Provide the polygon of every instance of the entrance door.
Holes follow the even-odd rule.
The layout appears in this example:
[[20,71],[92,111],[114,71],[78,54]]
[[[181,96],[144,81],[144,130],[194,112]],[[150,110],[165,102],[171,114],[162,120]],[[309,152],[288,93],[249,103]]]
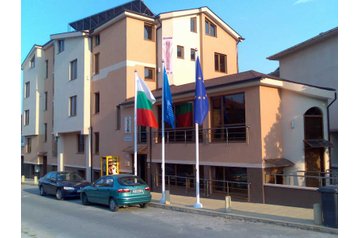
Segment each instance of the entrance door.
[[137,162],[138,166],[137,170],[138,176],[144,180],[144,181],[148,182],[146,176],[146,171],[147,157],[146,155],[138,154],[138,160]]
[[321,186],[320,180],[317,176],[321,176],[321,172],[324,172],[323,148],[311,148],[305,150],[305,154],[306,172],[306,186],[311,187],[317,187]]

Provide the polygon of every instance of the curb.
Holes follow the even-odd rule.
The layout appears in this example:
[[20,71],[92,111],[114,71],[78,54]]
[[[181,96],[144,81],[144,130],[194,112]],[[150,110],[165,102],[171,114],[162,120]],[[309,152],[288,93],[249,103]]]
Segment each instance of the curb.
[[233,219],[242,221],[255,222],[278,225],[286,227],[295,228],[319,232],[334,234],[338,234],[338,229],[321,226],[306,224],[297,223],[284,221],[275,220],[264,218],[253,217],[230,213],[226,213],[214,211],[206,209],[198,209],[179,206],[168,205],[164,205],[160,203],[154,202],[150,202],[148,205],[152,207],[165,209],[170,210],[190,213],[209,216],[217,217],[221,217],[227,219]]

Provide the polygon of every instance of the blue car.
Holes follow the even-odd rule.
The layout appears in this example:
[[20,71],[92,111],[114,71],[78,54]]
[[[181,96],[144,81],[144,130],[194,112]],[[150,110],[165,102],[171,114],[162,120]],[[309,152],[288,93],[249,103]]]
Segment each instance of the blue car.
[[102,176],[93,184],[82,189],[80,193],[82,202],[85,206],[91,203],[101,204],[104,205],[108,205],[111,211],[117,211],[120,206],[135,205],[140,205],[143,209],[151,200],[151,195],[149,186],[140,178],[136,176],[129,174],[118,174],[116,175]]
[[50,195],[55,195],[58,200],[61,200],[65,198],[79,198],[80,196],[79,190],[86,186],[90,184],[90,183],[86,181],[78,174],[74,172],[61,172],[53,171],[48,173],[44,176],[40,178],[38,183],[40,194],[41,196]]

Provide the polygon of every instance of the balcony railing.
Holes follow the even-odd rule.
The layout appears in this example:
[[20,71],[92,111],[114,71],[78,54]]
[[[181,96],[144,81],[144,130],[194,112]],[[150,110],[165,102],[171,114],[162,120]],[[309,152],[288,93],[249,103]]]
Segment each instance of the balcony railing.
[[279,173],[265,174],[265,182],[269,184],[278,184],[294,186],[309,187],[319,187],[329,185],[338,185],[338,174],[339,173],[327,170],[326,172],[312,171],[296,171],[295,173],[285,174]]
[[[199,142],[210,143],[231,143],[235,142],[248,143],[249,141],[249,127],[244,125],[239,126],[235,125],[232,126],[228,125],[228,126],[217,128],[199,129]],[[191,128],[169,129],[165,129],[164,137],[166,143],[195,143],[195,129],[190,127]],[[154,133],[155,143],[161,143],[162,139],[162,132],[163,131],[159,130]]]

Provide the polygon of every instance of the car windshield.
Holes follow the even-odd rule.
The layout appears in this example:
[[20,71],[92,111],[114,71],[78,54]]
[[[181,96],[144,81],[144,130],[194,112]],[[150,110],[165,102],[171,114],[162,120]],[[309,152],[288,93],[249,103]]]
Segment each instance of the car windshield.
[[124,177],[118,178],[118,182],[122,185],[127,186],[131,186],[146,185],[146,184],[141,178],[133,176],[127,176],[129,177]]
[[65,181],[79,181],[83,180],[82,177],[75,173],[71,172],[63,172],[58,174],[58,180]]

